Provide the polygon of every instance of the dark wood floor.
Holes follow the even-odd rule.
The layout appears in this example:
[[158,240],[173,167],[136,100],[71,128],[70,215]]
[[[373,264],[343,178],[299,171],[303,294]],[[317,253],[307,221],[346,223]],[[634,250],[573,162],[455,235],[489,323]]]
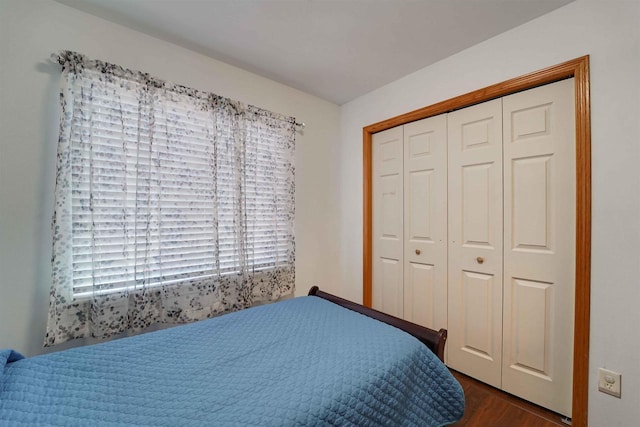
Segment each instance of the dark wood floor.
[[561,420],[561,416],[555,413],[484,384],[458,372],[452,370],[451,372],[461,384],[464,390],[466,402],[465,414],[464,418],[452,426],[479,427],[555,427],[559,426],[568,427]]

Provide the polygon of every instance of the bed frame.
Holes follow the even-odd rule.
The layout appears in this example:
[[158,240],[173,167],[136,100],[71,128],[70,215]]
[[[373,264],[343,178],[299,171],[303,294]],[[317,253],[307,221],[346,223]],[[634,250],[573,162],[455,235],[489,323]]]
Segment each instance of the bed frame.
[[307,295],[318,297],[329,301],[351,310],[365,315],[400,329],[410,334],[415,337],[428,347],[440,360],[444,362],[444,352],[447,335],[447,329],[442,329],[436,331],[378,311],[333,295],[319,290],[319,286],[313,286]]

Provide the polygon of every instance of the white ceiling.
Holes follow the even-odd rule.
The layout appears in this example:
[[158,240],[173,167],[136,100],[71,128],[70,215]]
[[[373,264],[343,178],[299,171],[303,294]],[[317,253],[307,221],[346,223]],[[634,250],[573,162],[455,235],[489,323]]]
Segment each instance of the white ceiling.
[[341,104],[562,6],[574,0],[56,0],[62,3],[159,38],[169,41],[333,102]]

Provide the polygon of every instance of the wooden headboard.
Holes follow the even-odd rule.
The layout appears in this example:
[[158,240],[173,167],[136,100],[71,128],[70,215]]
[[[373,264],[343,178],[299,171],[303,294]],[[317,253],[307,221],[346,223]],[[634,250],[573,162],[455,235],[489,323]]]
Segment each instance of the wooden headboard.
[[444,362],[444,352],[447,335],[447,329],[442,329],[436,331],[381,312],[347,300],[319,290],[319,287],[313,286],[307,295],[319,297],[351,310],[375,319],[400,329],[410,334],[419,340],[435,353],[440,360]]

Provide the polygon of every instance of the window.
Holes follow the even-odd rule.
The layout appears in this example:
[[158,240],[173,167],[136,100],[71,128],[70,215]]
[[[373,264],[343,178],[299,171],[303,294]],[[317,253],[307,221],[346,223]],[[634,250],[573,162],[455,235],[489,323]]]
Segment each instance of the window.
[[190,311],[194,305],[192,296],[202,294],[202,288],[236,287],[220,298],[228,300],[230,295],[237,300],[234,308],[249,305],[254,298],[266,293],[268,300],[293,289],[295,255],[293,230],[294,210],[293,152],[295,131],[293,119],[213,95],[159,81],[144,74],[67,53],[61,56],[63,65],[62,120],[59,144],[54,239],[54,291],[64,297],[65,302],[96,299],[157,289],[174,294],[186,291]]

